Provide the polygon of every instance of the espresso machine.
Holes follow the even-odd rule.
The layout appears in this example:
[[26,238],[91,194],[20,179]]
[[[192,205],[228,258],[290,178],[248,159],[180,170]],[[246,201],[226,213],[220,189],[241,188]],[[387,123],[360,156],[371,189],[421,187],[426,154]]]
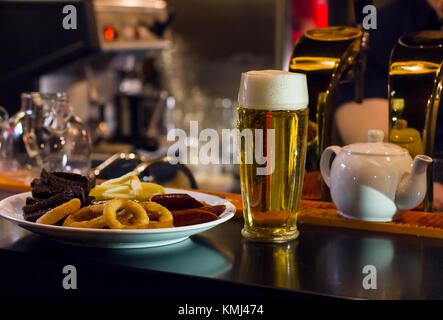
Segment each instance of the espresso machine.
[[[1,28],[0,32],[4,40],[0,57],[2,72],[0,76],[0,104],[8,109],[11,115],[19,109],[19,96],[21,92],[30,91],[53,92],[67,92],[75,113],[87,123],[94,141],[101,137],[110,138],[112,130],[114,137],[118,140],[124,128],[131,128],[135,121],[129,118],[131,111],[115,105],[114,100],[123,100],[121,96],[134,96],[134,88],[140,90],[142,84],[129,81],[135,68],[150,55],[172,46],[169,28],[173,15],[164,0],[91,0],[77,1],[72,4],[62,1],[43,1],[35,0],[17,1],[9,0],[0,2],[0,22],[9,24]],[[70,18],[75,20],[75,28],[65,28],[63,22],[68,14],[76,15]],[[158,100],[164,99],[159,88],[150,95]],[[157,107],[156,103],[151,103],[147,108],[153,109]],[[145,132],[134,130],[141,137]],[[69,5],[74,11],[63,10]],[[144,113],[150,118],[152,111]],[[153,79],[144,79],[148,82]]]

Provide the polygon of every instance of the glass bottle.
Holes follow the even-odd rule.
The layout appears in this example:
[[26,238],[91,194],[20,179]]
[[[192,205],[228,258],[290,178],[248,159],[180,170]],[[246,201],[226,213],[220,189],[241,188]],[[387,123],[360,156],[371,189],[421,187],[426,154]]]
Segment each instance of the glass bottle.
[[84,175],[88,175],[91,165],[91,158],[92,148],[90,135],[83,121],[77,116],[73,112],[66,93],[57,93],[54,104],[51,111],[48,125],[48,129],[51,133],[49,141],[50,149],[44,166],[50,170],[60,170],[78,173]]
[[43,122],[46,112],[40,93],[36,92],[26,92],[21,94],[21,108],[9,121],[9,125],[3,136],[3,142],[1,146],[1,153],[4,160],[2,169],[4,174],[8,177],[28,183],[35,177],[38,176],[41,168],[41,153],[38,148],[41,143],[41,130],[43,127]]
[[64,171],[65,167],[64,145],[65,143],[64,135],[69,114],[65,109],[66,109],[65,105],[68,105],[64,101],[68,99],[65,93],[58,93],[53,95],[53,98],[48,116],[45,120],[45,141],[43,149],[43,167],[49,171]]

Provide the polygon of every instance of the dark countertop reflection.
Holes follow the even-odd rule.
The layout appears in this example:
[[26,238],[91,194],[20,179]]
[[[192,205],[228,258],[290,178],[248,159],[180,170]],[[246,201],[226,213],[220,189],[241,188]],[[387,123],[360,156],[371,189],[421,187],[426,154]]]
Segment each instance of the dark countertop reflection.
[[[97,262],[105,265],[164,272],[201,277],[236,283],[351,298],[388,299],[443,299],[443,240],[431,239],[308,225],[300,225],[300,236],[297,240],[284,244],[270,244],[246,241],[241,236],[242,220],[234,219],[182,242],[157,248],[133,249],[98,249],[77,247],[58,243],[29,232],[0,218],[0,249],[32,255],[37,259],[43,256],[74,258],[78,260]],[[370,265],[376,268],[376,289],[364,289],[363,282],[367,274],[362,273],[365,265]]]

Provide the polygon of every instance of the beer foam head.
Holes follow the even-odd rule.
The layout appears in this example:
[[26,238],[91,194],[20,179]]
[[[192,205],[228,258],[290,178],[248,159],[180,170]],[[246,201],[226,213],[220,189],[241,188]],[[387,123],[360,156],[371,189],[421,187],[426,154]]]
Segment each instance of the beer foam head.
[[238,98],[239,105],[246,108],[273,110],[294,110],[306,108],[309,102],[306,75],[302,74],[278,70],[261,70],[259,71],[249,71],[242,74]]

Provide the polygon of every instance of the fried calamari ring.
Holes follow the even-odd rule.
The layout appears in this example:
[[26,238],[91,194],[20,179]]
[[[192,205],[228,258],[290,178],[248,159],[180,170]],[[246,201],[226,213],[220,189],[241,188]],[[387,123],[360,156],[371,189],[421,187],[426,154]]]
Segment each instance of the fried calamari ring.
[[134,215],[130,212],[126,212],[125,210],[122,210],[117,212],[117,218],[121,223],[125,225],[129,225],[133,224],[133,219]]
[[150,220],[148,228],[165,228],[174,227],[173,222],[173,217],[171,213],[168,209],[161,205],[155,202],[149,201],[144,202],[140,202],[140,204],[146,211],[151,218],[157,219],[157,221]]
[[98,204],[96,205],[91,205],[83,208],[73,213],[66,218],[63,224],[63,226],[83,228],[103,228],[107,226],[107,224],[103,216],[104,204]]
[[75,198],[58,206],[50,210],[36,220],[36,223],[42,224],[53,225],[72,213],[78,210],[81,206],[81,202],[79,198]]
[[[103,212],[103,216],[109,228],[114,229],[130,229],[147,228],[149,224],[149,218],[147,213],[143,207],[139,204],[133,201],[124,199],[113,199],[108,202],[105,206]],[[133,214],[132,223],[131,225],[125,225],[119,221],[117,215],[117,211],[122,209]]]

